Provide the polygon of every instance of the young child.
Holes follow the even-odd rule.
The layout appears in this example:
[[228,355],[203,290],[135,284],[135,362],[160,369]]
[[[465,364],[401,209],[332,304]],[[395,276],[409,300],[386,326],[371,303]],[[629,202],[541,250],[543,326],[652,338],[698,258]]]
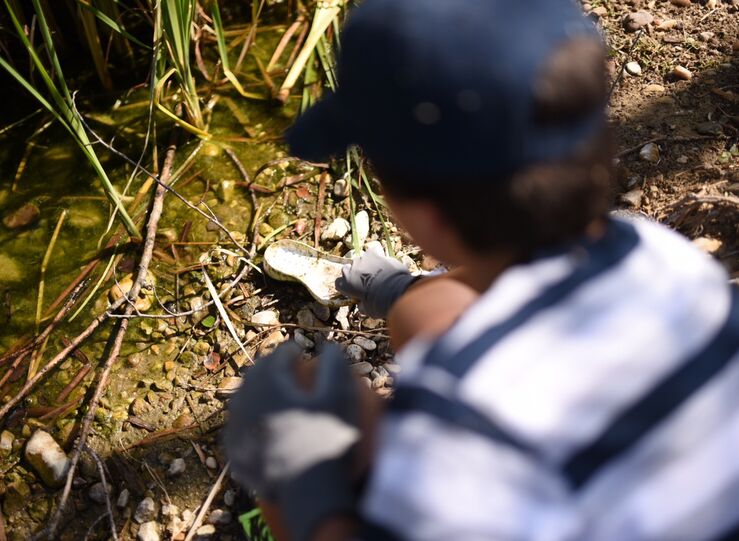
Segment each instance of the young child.
[[739,538],[739,301],[722,268],[675,233],[648,221],[631,222],[609,217],[611,156],[605,117],[604,49],[595,30],[568,0],[365,0],[350,16],[342,36],[338,68],[339,90],[306,113],[288,135],[294,154],[309,160],[324,160],[358,143],[372,163],[394,217],[424,250],[455,269],[437,278],[413,278],[399,262],[368,252],[346,269],[336,287],[359,301],[359,308],[374,317],[387,317],[402,372],[394,396],[373,429],[371,399],[362,393],[339,348],[324,347],[307,379],[297,346],[283,346],[248,370],[244,385],[232,400],[225,440],[235,476],[280,513],[278,538],[319,541],[399,539],[434,541],[466,540],[701,541]]

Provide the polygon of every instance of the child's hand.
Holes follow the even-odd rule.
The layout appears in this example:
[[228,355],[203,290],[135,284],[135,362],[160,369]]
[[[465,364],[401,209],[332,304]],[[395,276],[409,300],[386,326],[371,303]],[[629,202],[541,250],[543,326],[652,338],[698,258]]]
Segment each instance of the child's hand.
[[369,250],[349,264],[345,266],[340,277],[335,281],[335,286],[338,291],[345,295],[359,300],[359,309],[368,316],[378,318],[385,318],[394,303],[418,277],[411,275],[404,265],[395,259],[377,254],[373,250]]
[[357,387],[343,354],[338,346],[327,345],[315,363],[317,368],[312,386],[308,389],[298,381],[296,367],[302,351],[293,343],[279,346],[272,354],[258,360],[255,366],[248,371],[244,383],[231,400],[229,407],[230,418],[225,432],[225,446],[237,479],[256,491],[260,497],[278,504],[292,541],[305,541],[317,524],[329,516],[351,513],[354,506],[352,479],[354,445],[359,441]]

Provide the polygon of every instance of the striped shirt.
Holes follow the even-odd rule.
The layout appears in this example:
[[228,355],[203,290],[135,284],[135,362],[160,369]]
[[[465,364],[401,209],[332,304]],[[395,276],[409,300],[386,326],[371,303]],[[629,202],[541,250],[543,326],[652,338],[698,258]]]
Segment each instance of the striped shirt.
[[739,539],[739,297],[722,267],[678,235],[653,222],[612,220],[603,238],[508,269],[444,336],[434,342],[412,341],[397,356],[403,368],[395,396],[383,424],[378,457],[361,506],[367,526],[363,539],[567,541],[698,541]]

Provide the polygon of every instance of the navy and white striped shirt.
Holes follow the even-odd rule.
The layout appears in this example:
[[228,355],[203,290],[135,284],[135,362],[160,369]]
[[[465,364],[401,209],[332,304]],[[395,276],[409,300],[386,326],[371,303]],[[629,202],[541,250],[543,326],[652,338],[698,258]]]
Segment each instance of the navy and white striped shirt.
[[705,541],[739,538],[739,298],[721,266],[676,234],[654,223],[612,220],[604,239],[507,270],[440,340],[433,343],[416,340],[398,354],[404,368],[391,409],[384,422],[378,458],[362,505],[372,540],[379,537],[426,541],[477,540],[565,541]]

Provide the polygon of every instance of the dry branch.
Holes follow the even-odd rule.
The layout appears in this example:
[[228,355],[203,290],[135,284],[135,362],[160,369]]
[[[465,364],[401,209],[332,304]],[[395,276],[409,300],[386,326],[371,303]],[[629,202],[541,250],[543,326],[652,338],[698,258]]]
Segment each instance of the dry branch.
[[[130,319],[122,319],[111,335],[112,344],[81,426],[80,433],[70,458],[70,465],[57,509],[45,532],[49,539],[54,539],[72,487],[72,483],[82,450],[85,447],[100,400],[105,389],[113,366],[117,360]],[[158,181],[147,223],[142,252],[138,266],[136,278],[128,294],[121,298],[128,300],[123,313],[130,315],[134,310],[134,303],[129,299],[136,299],[144,285],[152,258],[155,242],[156,233],[163,208],[164,197],[167,192],[167,185],[171,177],[176,149],[175,139],[177,131],[175,132],[171,143],[167,149],[161,175]]]

